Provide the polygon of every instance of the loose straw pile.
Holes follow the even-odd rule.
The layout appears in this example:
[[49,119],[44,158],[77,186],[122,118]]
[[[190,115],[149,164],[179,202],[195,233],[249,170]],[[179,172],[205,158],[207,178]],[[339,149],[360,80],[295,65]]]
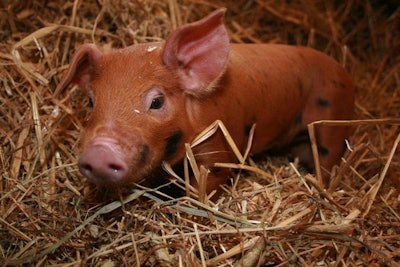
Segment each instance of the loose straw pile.
[[[328,1],[230,1],[186,0],[52,1],[17,1],[7,0],[0,3],[0,171],[0,266],[7,266],[300,266],[400,266],[400,147],[400,36],[399,32],[400,10],[392,0],[386,2],[354,0],[335,3]],[[338,122],[317,122],[334,128],[336,124],[346,124],[354,129],[340,166],[333,171],[331,187],[325,190],[320,187],[317,176],[303,172],[301,166],[284,158],[265,157],[254,162],[244,151],[240,151],[238,161],[227,166],[238,170],[230,185],[223,185],[224,194],[215,201],[209,200],[203,191],[195,192],[185,182],[185,177],[177,177],[170,182],[178,184],[192,196],[174,199],[164,196],[160,188],[149,189],[138,187],[119,195],[95,190],[77,171],[76,160],[79,149],[79,134],[86,116],[86,96],[76,87],[57,99],[53,93],[67,67],[71,54],[82,43],[94,43],[106,50],[143,42],[163,40],[173,28],[202,17],[222,5],[228,8],[226,23],[233,42],[260,42],[299,44],[313,47],[334,57],[351,73],[357,90],[356,121]],[[200,165],[196,171],[201,182],[207,175]],[[194,158],[189,158],[188,167],[196,166]]]

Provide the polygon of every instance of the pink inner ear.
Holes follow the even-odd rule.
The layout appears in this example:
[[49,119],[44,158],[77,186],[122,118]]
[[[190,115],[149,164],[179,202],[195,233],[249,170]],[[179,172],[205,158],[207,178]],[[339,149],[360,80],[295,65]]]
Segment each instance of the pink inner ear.
[[90,69],[86,69],[84,70],[88,72],[86,73],[82,73],[82,75],[75,77],[71,82],[71,83],[76,84],[83,88],[87,87],[86,85],[92,80],[92,76],[90,72]]
[[223,22],[223,16],[226,9],[221,9],[211,14],[207,17],[199,21],[184,26],[178,29],[167,38],[164,48],[163,56],[163,60],[166,65],[177,72],[179,78],[184,90],[192,94],[198,94],[207,90],[213,83],[217,79],[223,74],[229,53],[229,38]]
[[79,47],[75,53],[70,63],[67,73],[61,81],[57,87],[55,91],[55,95],[57,95],[66,89],[67,86],[71,83],[76,83],[83,87],[91,81],[93,74],[93,70],[99,59],[102,55],[102,52],[94,45],[90,44],[86,44]]

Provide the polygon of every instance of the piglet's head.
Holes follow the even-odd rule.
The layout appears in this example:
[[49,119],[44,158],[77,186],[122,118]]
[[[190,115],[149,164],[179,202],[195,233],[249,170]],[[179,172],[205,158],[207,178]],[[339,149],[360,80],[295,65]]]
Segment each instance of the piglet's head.
[[81,173],[94,183],[103,184],[120,184],[128,182],[138,182],[157,169],[163,160],[169,161],[172,165],[184,156],[184,142],[189,142],[195,134],[189,118],[186,98],[210,97],[210,92],[219,78],[224,72],[229,52],[229,39],[222,21],[224,10],[219,10],[201,20],[182,27],[171,33],[164,43],[152,43],[135,45],[122,49],[104,53],[94,45],[82,45],[74,54],[67,73],[56,90],[57,95],[71,83],[76,83],[89,94],[92,112],[82,135],[82,151],[78,164]]

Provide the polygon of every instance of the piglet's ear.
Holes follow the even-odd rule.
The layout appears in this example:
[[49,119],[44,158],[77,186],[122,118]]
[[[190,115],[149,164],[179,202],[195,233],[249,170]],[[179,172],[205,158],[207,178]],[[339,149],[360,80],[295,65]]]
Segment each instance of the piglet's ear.
[[98,60],[102,55],[102,52],[94,45],[90,44],[86,44],[79,47],[73,56],[67,73],[63,78],[60,83],[57,87],[54,94],[56,96],[66,89],[66,88],[70,83],[74,83],[79,84],[83,89],[92,80],[94,73],[94,68],[97,64]]
[[224,72],[229,53],[229,37],[223,22],[223,17],[226,9],[219,9],[208,16],[198,21],[179,28],[170,34],[165,43],[163,53],[163,61],[168,67],[176,72],[182,86],[185,91],[190,94],[197,95],[210,91],[217,80]]

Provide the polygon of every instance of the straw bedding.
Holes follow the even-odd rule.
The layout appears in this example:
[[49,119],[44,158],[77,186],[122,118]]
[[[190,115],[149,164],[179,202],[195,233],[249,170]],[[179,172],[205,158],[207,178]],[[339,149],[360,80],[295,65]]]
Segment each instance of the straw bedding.
[[[161,0],[43,1],[36,0],[20,1],[5,0],[0,2],[0,171],[0,266],[296,266],[400,266],[400,160],[398,147],[400,139],[400,10],[395,1],[262,1]],[[253,163],[249,158],[237,176],[232,178],[232,185],[225,185],[222,196],[213,202],[200,197],[168,199],[156,188],[152,190],[138,187],[122,195],[102,194],[85,181],[77,171],[76,160],[79,149],[79,136],[86,114],[86,96],[75,87],[62,96],[54,97],[55,88],[66,69],[71,55],[80,44],[93,42],[106,49],[122,47],[136,43],[161,40],[174,28],[202,17],[221,6],[227,6],[226,23],[233,42],[261,42],[299,44],[313,47],[335,57],[350,73],[356,87],[356,121],[344,122],[353,127],[355,133],[348,141],[348,149],[332,178],[332,186],[327,190],[320,189],[314,175],[301,172],[297,162],[291,162],[285,157],[266,157]]]

